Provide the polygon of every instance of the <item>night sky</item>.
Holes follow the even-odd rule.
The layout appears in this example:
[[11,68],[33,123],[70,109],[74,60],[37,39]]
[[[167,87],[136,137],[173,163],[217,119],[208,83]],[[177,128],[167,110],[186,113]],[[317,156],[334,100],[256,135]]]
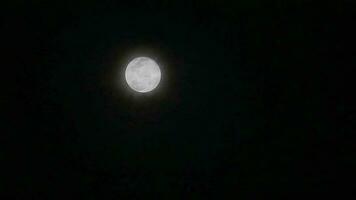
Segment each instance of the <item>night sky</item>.
[[[346,22],[351,16],[351,1],[346,5],[305,1],[261,1],[257,0],[235,1],[126,1],[82,1],[13,1],[2,6],[2,47],[6,49],[3,54],[5,63],[2,67],[2,76],[5,81],[2,100],[7,120],[2,123],[9,134],[5,138],[5,167],[3,179],[6,183],[2,189],[16,199],[218,199],[254,198],[272,196],[289,198],[298,194],[324,194],[337,189],[349,175],[346,167],[356,162],[351,157],[351,141],[349,137],[352,107],[348,107],[344,95],[335,95],[352,83],[343,75],[351,73],[349,56],[353,53],[345,49],[349,42],[343,39],[353,35],[349,30],[354,24]],[[163,79],[157,89],[148,94],[138,94],[129,89],[122,78],[123,69],[134,56],[147,56],[156,60],[161,67]]]

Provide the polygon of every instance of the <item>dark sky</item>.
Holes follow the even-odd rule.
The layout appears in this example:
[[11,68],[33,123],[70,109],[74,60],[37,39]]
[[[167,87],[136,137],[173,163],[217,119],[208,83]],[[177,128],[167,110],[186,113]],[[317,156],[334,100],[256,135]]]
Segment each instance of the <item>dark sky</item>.
[[[3,122],[10,135],[5,138],[6,190],[13,197],[20,199],[61,199],[73,197],[81,199],[189,199],[255,197],[277,196],[286,197],[312,192],[316,194],[335,191],[340,182],[348,177],[346,166],[353,163],[347,132],[352,131],[346,125],[351,123],[350,107],[344,101],[344,96],[335,94],[345,89],[344,85],[352,83],[344,75],[349,73],[351,51],[346,51],[349,42],[342,39],[353,35],[349,30],[353,26],[346,21],[351,17],[351,0],[348,6],[335,3],[312,3],[308,1],[163,1],[87,1],[16,1],[5,3],[1,28],[6,66],[2,78],[6,82],[2,100],[7,120]],[[139,95],[129,90],[123,81],[120,74],[130,58],[137,55],[150,56],[162,65],[163,79],[158,89],[149,94]],[[336,120],[343,121],[341,126],[336,125]]]

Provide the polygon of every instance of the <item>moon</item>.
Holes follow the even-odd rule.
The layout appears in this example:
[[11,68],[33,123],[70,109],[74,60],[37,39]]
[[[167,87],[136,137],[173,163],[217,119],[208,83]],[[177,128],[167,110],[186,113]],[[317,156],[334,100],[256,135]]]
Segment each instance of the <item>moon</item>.
[[130,87],[132,89],[137,92],[144,93],[145,93],[149,92],[153,90],[159,85],[161,78],[161,73],[160,69],[158,65],[153,59],[146,57],[138,57],[129,62],[129,63],[126,68],[125,73],[125,78],[127,83]]

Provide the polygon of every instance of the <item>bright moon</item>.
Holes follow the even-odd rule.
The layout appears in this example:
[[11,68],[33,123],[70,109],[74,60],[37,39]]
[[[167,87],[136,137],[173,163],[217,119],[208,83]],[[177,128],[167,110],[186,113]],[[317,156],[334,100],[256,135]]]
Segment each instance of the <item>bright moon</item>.
[[161,73],[160,69],[158,65],[155,61],[150,58],[146,57],[139,57],[134,59],[128,64],[128,65],[125,72],[125,76],[127,84],[134,90],[138,92],[143,93],[149,92],[156,88],[158,85],[161,79]]

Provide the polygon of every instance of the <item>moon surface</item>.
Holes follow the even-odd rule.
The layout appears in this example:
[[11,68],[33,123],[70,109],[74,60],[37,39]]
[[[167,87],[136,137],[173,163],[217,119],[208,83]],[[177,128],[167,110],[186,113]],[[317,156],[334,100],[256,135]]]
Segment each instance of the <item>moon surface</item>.
[[146,57],[137,57],[130,62],[126,68],[125,73],[125,78],[127,83],[130,87],[132,89],[137,92],[144,93],[150,92],[156,88],[160,82],[161,78],[161,73],[160,69],[158,65],[153,59]]

